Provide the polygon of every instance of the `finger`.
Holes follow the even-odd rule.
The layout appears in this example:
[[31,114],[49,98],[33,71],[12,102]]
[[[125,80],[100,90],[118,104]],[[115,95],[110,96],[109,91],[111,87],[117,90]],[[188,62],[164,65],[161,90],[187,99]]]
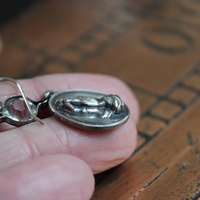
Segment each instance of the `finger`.
[[90,169],[84,162],[77,158],[69,155],[54,155],[36,159],[17,165],[17,166],[4,171],[0,173],[0,199],[7,200],[15,199],[16,200],[47,200],[55,200],[55,199],[59,200],[63,199],[74,200],[86,200],[90,199],[94,189],[94,179],[92,173]]
[[[131,111],[131,115],[129,121],[121,127],[114,130],[97,132],[76,129],[60,122],[54,118],[45,119],[46,124],[43,126],[37,123],[33,123],[22,127],[5,132],[0,134],[0,169],[4,169],[15,165],[22,161],[45,155],[59,153],[66,153],[74,155],[82,159],[90,166],[94,173],[100,172],[121,163],[131,155],[135,147],[136,141],[136,130],[134,122],[138,119],[138,105],[130,90],[120,81],[114,78],[104,76],[84,75],[76,74],[78,75],[68,75],[46,76],[31,80],[27,80],[21,82],[25,89],[25,93],[26,93],[33,98],[39,99],[39,94],[46,90],[53,89],[55,90],[55,85],[61,90],[72,89],[72,87],[85,89],[96,90],[101,92],[119,94],[128,105]],[[16,93],[9,84],[7,84],[10,90],[3,88],[4,94],[9,91]],[[33,90],[27,89],[28,86],[34,89]]]
[[78,129],[69,126],[58,121],[52,117],[45,120],[45,126],[35,123],[33,123],[17,129],[4,132],[0,134],[0,171],[16,165],[20,162],[51,154],[56,154],[60,153],[73,155],[78,157],[85,161],[91,168],[94,173],[98,173],[102,171],[106,170],[119,164],[126,160],[132,153],[136,145],[136,129],[134,124],[131,119],[123,126],[113,130],[103,131],[96,131],[96,132]]

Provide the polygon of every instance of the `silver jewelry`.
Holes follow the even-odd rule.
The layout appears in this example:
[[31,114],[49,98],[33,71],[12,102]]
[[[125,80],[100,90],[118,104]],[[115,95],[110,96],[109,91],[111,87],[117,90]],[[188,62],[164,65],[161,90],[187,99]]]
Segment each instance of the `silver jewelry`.
[[6,77],[2,77],[0,81],[10,81],[14,83],[18,88],[21,94],[21,95],[9,97],[3,104],[0,100],[0,122],[6,122],[12,125],[17,126],[21,126],[36,121],[40,122],[41,124],[45,124],[42,120],[37,117],[40,110],[48,106],[51,113],[58,119],[65,123],[79,128],[95,130],[106,130],[118,127],[124,124],[128,120],[130,113],[129,109],[119,96],[115,95],[106,95],[98,92],[82,90],[72,90],[61,92],[46,91],[43,98],[38,101],[34,101],[26,97],[22,88],[20,84],[16,80]]

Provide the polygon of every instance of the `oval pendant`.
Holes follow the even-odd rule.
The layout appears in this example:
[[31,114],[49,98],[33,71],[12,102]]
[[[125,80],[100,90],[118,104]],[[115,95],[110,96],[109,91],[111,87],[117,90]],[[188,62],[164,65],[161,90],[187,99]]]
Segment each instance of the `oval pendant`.
[[55,117],[63,122],[76,127],[85,129],[96,130],[106,130],[115,128],[120,126],[124,124],[129,118],[130,112],[128,108],[123,102],[119,96],[115,95],[108,95],[92,91],[76,90],[71,90],[53,94],[50,98],[48,104],[49,104],[49,108],[51,112]]

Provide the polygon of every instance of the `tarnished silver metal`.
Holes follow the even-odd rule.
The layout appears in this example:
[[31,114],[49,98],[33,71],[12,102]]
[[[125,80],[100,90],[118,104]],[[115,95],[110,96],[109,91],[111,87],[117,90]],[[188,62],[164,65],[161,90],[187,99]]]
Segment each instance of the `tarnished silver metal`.
[[63,122],[76,127],[85,129],[98,130],[105,130],[115,128],[124,124],[128,120],[130,113],[129,109],[124,103],[120,97],[116,95],[108,95],[97,92],[92,91],[76,90],[72,90],[61,92],[56,93],[52,91],[46,91],[43,98],[38,101],[34,101],[26,97],[22,88],[20,84],[16,81],[12,79],[4,77],[6,78],[0,78],[0,81],[10,81],[16,84],[21,93],[21,95],[9,97],[4,104],[0,101],[0,122],[6,122],[12,125],[17,126],[21,126],[32,122],[37,121],[43,124],[45,123],[37,117],[40,110],[48,106],[50,111],[55,117]]
[[[17,119],[16,120],[10,111],[12,111],[9,108],[10,103],[17,98],[20,100],[23,98],[23,100],[25,103],[30,114],[31,119],[40,122],[42,124],[44,124],[44,122],[36,116],[37,113],[35,112],[31,106],[33,105],[32,101],[27,99],[21,86],[16,80],[6,77],[2,77],[1,79],[0,77],[0,81],[9,81],[15,84],[18,88],[22,96],[20,97],[21,96],[12,97],[10,98],[6,101],[4,106],[2,106],[2,101],[0,104],[0,122],[5,121],[11,124],[17,125],[18,123],[21,124],[21,120]],[[30,118],[26,119],[23,119],[23,122],[27,121],[26,120],[30,121]]]
[[[37,102],[30,99],[26,97],[24,92],[21,86],[16,80],[6,77],[2,77],[1,79],[0,77],[0,81],[9,81],[15,84],[18,88],[21,94],[21,95],[16,96],[12,96],[7,99],[4,104],[0,101],[0,123],[2,122],[6,122],[12,125],[16,126],[20,126],[25,125],[32,122],[37,121],[42,124],[44,124],[44,123],[41,119],[37,117],[38,114],[40,109],[46,107],[48,102],[48,100],[52,93],[52,91],[48,91],[44,93],[44,98],[43,98]],[[27,112],[28,109],[28,114],[24,117],[20,117],[15,115],[15,112]],[[14,107],[13,109],[13,104],[17,101],[18,101],[18,105],[17,106],[25,110],[19,110],[17,111]],[[24,103],[26,107],[22,108],[23,104],[19,105],[20,103]]]
[[50,97],[48,104],[49,104],[49,108],[53,115],[60,120],[66,123],[76,127],[81,128],[95,130],[105,130],[115,128],[124,124],[128,120],[130,113],[128,108],[123,102],[119,96],[115,95],[107,95],[100,93],[91,91],[77,90],[68,91],[56,93]]

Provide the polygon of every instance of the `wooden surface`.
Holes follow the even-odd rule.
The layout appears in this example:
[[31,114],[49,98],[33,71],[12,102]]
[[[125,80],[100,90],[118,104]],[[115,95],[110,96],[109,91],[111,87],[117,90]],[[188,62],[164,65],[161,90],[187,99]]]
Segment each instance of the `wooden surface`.
[[0,32],[5,45],[0,60],[0,75],[16,78],[25,78],[48,73],[67,72],[88,72],[109,74],[121,78],[132,88],[139,100],[141,108],[141,119],[138,125],[138,143],[137,148],[132,157],[127,162],[116,168],[96,176],[96,190],[91,200],[166,200],[170,199],[181,200],[195,200],[200,199],[200,97],[200,66],[199,62],[200,54],[200,2],[196,0],[170,0],[166,1],[160,0],[109,0],[78,1],[51,0],[38,3],[0,27]]

